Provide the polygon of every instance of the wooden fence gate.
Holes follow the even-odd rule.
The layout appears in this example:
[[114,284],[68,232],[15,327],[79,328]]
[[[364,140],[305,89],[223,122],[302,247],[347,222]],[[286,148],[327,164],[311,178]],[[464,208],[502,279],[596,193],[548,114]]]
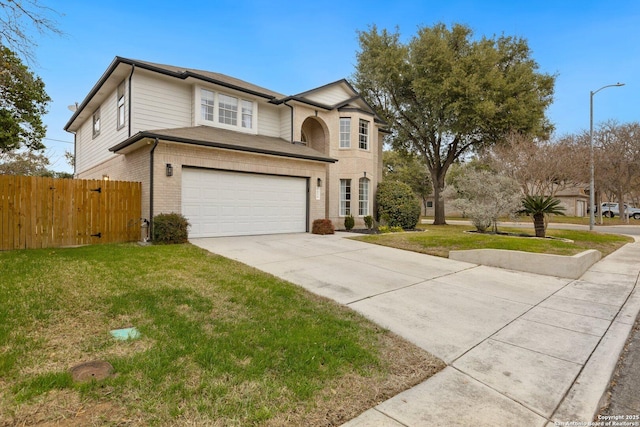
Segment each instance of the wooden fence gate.
[[140,239],[141,196],[141,183],[117,181],[61,179],[25,176],[0,175],[0,250],[43,248],[90,244],[135,241]]

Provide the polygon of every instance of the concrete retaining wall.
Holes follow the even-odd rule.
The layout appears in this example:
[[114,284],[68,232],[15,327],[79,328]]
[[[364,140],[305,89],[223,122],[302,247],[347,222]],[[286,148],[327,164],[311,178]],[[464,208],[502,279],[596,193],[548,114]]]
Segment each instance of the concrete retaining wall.
[[573,256],[568,256],[533,253],[518,251],[491,249],[479,249],[475,250],[450,251],[449,255],[450,259],[483,265],[546,275],[575,279],[581,277],[588,268],[601,259],[601,253],[596,250],[588,250]]

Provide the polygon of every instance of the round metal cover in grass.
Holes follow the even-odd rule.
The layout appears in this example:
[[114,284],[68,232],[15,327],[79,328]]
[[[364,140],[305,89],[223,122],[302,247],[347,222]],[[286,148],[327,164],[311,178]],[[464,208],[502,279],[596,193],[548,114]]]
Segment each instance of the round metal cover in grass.
[[114,373],[114,369],[112,365],[105,361],[90,361],[75,366],[70,369],[74,382],[85,382],[93,380],[102,380],[109,377]]

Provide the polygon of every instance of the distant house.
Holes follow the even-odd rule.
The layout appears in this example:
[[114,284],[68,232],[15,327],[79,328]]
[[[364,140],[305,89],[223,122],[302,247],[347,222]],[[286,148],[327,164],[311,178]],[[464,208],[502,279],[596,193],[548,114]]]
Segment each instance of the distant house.
[[583,217],[588,215],[589,199],[589,195],[585,192],[585,188],[580,186],[574,186],[576,187],[571,187],[561,190],[556,193],[555,197],[561,201],[561,206],[565,207],[565,215],[568,216]]
[[76,178],[140,181],[143,187],[142,216],[150,220],[155,214],[175,212],[183,213],[191,223],[190,237],[205,237],[298,232],[309,231],[314,219],[329,217],[337,228],[342,228],[345,216],[354,215],[357,226],[362,225],[364,216],[373,215],[374,192],[382,175],[382,141],[385,133],[384,124],[371,108],[345,79],[292,96],[287,96],[223,74],[116,57],[68,121],[64,129],[75,135]]

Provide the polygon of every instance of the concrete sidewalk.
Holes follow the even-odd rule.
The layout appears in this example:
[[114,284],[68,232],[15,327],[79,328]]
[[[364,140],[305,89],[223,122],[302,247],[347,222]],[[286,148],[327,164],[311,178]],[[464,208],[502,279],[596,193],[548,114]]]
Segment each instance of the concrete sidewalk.
[[436,425],[459,426],[542,426],[568,422],[589,422],[597,411],[622,348],[640,308],[640,292],[634,291],[640,271],[640,243],[630,244],[594,265],[578,281],[475,265],[344,239],[341,235],[323,236],[296,234],[206,239],[194,239],[193,243],[210,251],[246,263],[348,306],[444,360],[449,366],[429,380],[382,403],[346,424],[350,426],[425,426]]

